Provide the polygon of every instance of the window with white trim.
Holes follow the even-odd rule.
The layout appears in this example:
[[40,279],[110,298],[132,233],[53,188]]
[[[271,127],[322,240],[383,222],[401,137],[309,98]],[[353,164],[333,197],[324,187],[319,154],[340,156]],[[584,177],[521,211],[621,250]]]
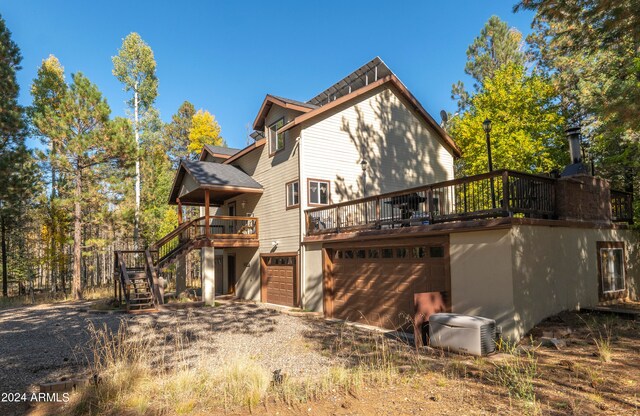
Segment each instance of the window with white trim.
[[602,289],[603,293],[608,293],[621,291],[625,290],[624,261],[624,249],[616,247],[617,248],[600,248],[600,260],[602,284]]
[[319,205],[325,205],[329,204],[329,181],[309,180],[309,203]]
[[278,133],[276,132],[284,126],[285,122],[283,117],[269,126],[268,131],[270,147],[270,153],[272,154],[280,150],[284,149],[285,145],[285,132]]
[[286,185],[286,207],[289,208],[299,206],[299,181],[294,181],[296,182],[291,182]]

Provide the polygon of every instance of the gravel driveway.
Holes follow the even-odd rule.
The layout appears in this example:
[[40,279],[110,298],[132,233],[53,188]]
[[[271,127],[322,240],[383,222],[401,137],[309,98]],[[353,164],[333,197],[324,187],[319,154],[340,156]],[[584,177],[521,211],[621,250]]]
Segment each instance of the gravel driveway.
[[[206,357],[207,366],[217,367],[232,359],[252,359],[271,371],[279,369],[290,376],[311,377],[324,371],[337,360],[319,352],[322,337],[317,335],[328,328],[324,321],[291,316],[252,303],[233,303],[213,308],[207,307],[140,315],[112,314],[97,314],[88,311],[89,303],[78,302],[23,307],[0,310],[0,392],[34,392],[38,384],[76,376],[85,373],[90,355],[88,347],[90,336],[87,328],[91,321],[98,329],[105,325],[114,332],[124,323],[133,334],[157,338],[161,347],[170,353],[178,344],[186,355],[179,359],[196,360]],[[2,410],[6,404],[0,402],[0,414],[5,414]]]

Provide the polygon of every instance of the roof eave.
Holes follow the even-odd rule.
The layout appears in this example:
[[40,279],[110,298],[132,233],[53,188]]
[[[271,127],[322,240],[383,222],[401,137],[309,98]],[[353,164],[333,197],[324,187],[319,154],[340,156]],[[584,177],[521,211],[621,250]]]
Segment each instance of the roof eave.
[[[174,177],[172,185],[168,203],[171,205],[175,204],[175,199],[179,198],[179,196],[173,197],[176,193],[176,187],[178,183],[178,179],[183,171],[187,171],[183,164],[184,161],[181,161],[179,166]],[[177,192],[178,196],[179,194],[179,189]]]
[[266,143],[266,139],[264,138],[254,142],[227,159],[222,162],[224,164],[229,164],[234,161],[256,149],[262,146]]
[[253,123],[253,130],[262,130],[264,127],[264,122],[269,111],[272,105],[275,104],[286,109],[290,109],[304,113],[306,113],[314,110],[314,109],[286,102],[279,99],[269,94],[267,94]]

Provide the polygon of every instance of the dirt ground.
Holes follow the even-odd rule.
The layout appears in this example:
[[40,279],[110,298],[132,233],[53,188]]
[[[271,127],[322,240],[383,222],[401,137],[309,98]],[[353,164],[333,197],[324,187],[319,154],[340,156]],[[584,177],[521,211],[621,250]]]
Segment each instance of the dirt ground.
[[[529,351],[536,363],[536,374],[532,381],[535,398],[533,402],[516,398],[504,385],[495,382],[495,367],[510,359],[506,354],[497,354],[492,357],[474,358],[450,354],[443,355],[433,352],[425,354],[432,370],[419,374],[409,373],[394,385],[374,388],[365,388],[354,394],[328,397],[324,400],[293,407],[274,403],[266,404],[257,413],[273,415],[407,415],[430,414],[446,415],[527,414],[562,415],[640,415],[640,321],[620,318],[613,315],[578,313],[570,312],[552,317],[538,325],[521,343],[521,348]],[[600,359],[594,339],[608,339],[612,342],[611,362],[604,362]],[[560,348],[539,345],[543,337],[556,337],[561,340]],[[249,415],[248,411],[239,411],[233,415]]]
[[[413,415],[421,414],[464,415],[488,414],[613,415],[629,415],[640,414],[640,321],[621,318],[613,315],[566,312],[553,317],[539,324],[516,348],[484,358],[476,358],[427,349],[417,353],[407,344],[397,350],[412,356],[409,362],[399,358],[397,364],[398,376],[389,384],[372,386],[366,383],[359,389],[345,393],[335,392],[317,400],[291,405],[270,400],[256,408],[220,409],[210,414],[247,415],[263,414],[272,415]],[[335,347],[337,337],[345,336],[335,326],[320,319],[287,317],[304,321],[313,329],[303,333],[311,346],[324,356],[341,355],[341,351]],[[27,414],[37,415],[58,414],[62,409],[58,407],[37,406],[22,410]],[[599,348],[596,341],[610,345],[610,362],[604,362],[603,347]],[[547,338],[557,339],[558,349],[550,344],[540,345]],[[531,396],[523,399],[519,393],[531,386]],[[9,334],[5,332],[0,335],[3,342]],[[20,367],[13,367],[13,371],[20,371]]]

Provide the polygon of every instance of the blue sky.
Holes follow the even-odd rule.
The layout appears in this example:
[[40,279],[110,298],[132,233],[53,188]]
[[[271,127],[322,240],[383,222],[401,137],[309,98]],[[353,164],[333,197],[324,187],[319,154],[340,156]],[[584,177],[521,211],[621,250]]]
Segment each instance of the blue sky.
[[159,81],[159,95],[155,104],[166,122],[185,99],[213,113],[222,127],[222,134],[230,147],[244,147],[247,143],[247,133],[266,93],[306,101],[376,56],[380,56],[437,120],[440,109],[455,110],[455,104],[450,98],[451,85],[459,79],[469,82],[464,73],[467,48],[489,17],[495,14],[525,34],[530,33],[531,12],[511,13],[515,0],[477,0],[394,2],[388,1],[289,1],[285,2],[213,1],[99,1],[0,0],[0,11],[20,48],[24,58],[19,77],[22,105],[30,104],[29,87],[42,60],[50,54],[57,55],[69,75],[80,70],[97,84],[109,102],[113,116],[124,115],[126,95],[112,73],[111,57],[116,54],[124,37],[134,30],[154,49]]

